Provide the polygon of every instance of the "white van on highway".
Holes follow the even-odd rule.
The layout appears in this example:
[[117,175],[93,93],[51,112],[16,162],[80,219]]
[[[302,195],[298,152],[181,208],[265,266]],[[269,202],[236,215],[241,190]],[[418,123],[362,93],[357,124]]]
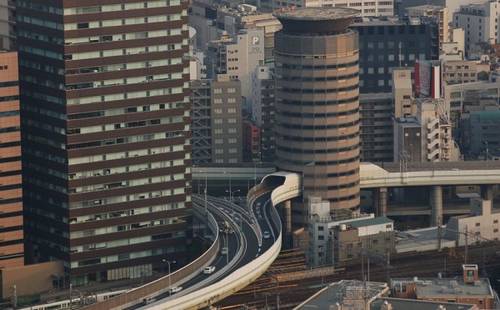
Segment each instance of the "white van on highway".
[[177,287],[173,287],[170,289],[170,293],[173,294],[179,292],[183,289],[183,288],[179,286]]
[[204,268],[203,271],[204,274],[211,274],[215,271],[216,267],[214,266],[208,266]]

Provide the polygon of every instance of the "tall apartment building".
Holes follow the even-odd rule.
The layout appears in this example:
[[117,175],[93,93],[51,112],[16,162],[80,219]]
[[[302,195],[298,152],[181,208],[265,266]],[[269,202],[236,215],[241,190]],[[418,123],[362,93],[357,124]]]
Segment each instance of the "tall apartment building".
[[360,95],[360,130],[361,152],[361,160],[365,162],[393,162],[393,121],[395,108],[393,101],[393,97],[391,93],[369,93]]
[[330,202],[332,212],[342,209],[357,209],[360,201],[359,188],[359,102],[358,57],[358,37],[356,32],[347,28],[358,12],[347,8],[309,8],[279,12],[277,16],[283,25],[283,29],[275,35],[276,87],[276,147],[277,167],[282,170],[297,172],[303,175],[304,196],[315,196]]
[[274,9],[278,9],[284,7],[292,7],[292,6],[300,8],[315,7],[346,7],[358,10],[361,17],[378,16],[394,16],[394,0],[274,0]]
[[26,212],[25,230],[31,261],[62,260],[73,284],[144,277],[164,268],[162,259],[174,259],[180,264],[186,261],[186,238],[191,202],[191,175],[189,111],[189,61],[182,58],[189,53],[187,19],[188,2],[179,0],[113,1],[51,1],[27,0],[18,2],[17,10],[22,109],[24,199]]
[[453,16],[453,24],[455,28],[462,28],[465,32],[465,47],[466,55],[473,53],[480,43],[493,44],[500,42],[500,37],[498,29],[499,24],[498,17],[500,14],[500,4],[496,1],[484,1],[484,3],[478,4],[472,4],[461,6],[459,11],[455,12]]
[[239,80],[231,80],[226,76],[218,75],[215,80],[208,79],[192,81],[191,86],[192,91],[191,95],[192,107],[192,149],[193,163],[196,165],[210,163],[228,164],[229,163],[241,163],[243,156],[243,144],[242,137],[243,133],[241,88]]
[[359,43],[360,89],[361,93],[377,93],[381,92],[386,93],[392,91],[392,71],[398,67],[413,67],[417,60],[430,60],[439,58],[439,44],[438,25],[433,19],[425,18],[418,18],[398,20],[387,20],[373,18],[360,22],[354,23],[350,28],[359,32]]
[[261,140],[260,144],[261,160],[264,162],[274,162],[275,158],[275,136],[274,132],[275,120],[275,79],[274,70],[266,66],[259,66],[256,69],[252,77],[252,96],[250,100],[252,107],[252,118],[255,123],[260,129],[260,134]]
[[211,131],[212,133],[212,162],[220,164],[227,163],[233,164],[242,162],[243,158],[242,149],[243,145],[242,110],[242,83],[238,80],[229,79],[228,76],[219,75],[216,80],[212,81]]
[[16,37],[15,26],[16,22],[15,9],[15,0],[0,0],[0,49],[5,50],[14,50],[16,43]]
[[0,99],[1,103],[0,108],[0,196],[0,211],[1,215],[0,220],[0,269],[8,267],[15,267],[24,265],[24,245],[23,222],[22,180],[21,169],[21,147],[20,114],[18,70],[18,59],[17,52],[0,52]]

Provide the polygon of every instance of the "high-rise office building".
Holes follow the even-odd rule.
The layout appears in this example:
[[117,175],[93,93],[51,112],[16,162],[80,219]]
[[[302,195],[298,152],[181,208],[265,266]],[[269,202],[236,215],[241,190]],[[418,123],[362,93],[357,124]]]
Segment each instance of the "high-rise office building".
[[359,204],[359,158],[360,154],[359,119],[358,34],[347,28],[358,11],[346,8],[307,8],[276,13],[284,28],[276,34],[275,54],[276,68],[276,149],[277,165],[279,169],[303,174],[304,195],[319,197],[330,202],[332,212],[341,209],[356,209]]
[[182,58],[188,54],[187,1],[176,0],[108,1],[56,1],[26,0],[17,3],[22,109],[24,199],[25,203],[27,244],[31,261],[63,260],[68,274],[74,284],[145,277],[164,269],[162,259],[175,259],[180,265],[185,259],[186,244],[185,236],[189,218],[191,173],[189,111],[189,62]]
[[23,213],[22,192],[21,159],[21,140],[19,106],[18,63],[17,52],[0,52],[0,100],[2,104],[0,106],[0,185],[0,212],[2,216],[0,218],[0,269],[8,267],[15,267],[24,265]]
[[239,80],[229,79],[228,75],[217,75],[214,80],[209,79],[197,80],[191,82],[192,122],[192,151],[193,163],[197,165],[210,163],[225,164],[234,164],[243,162],[243,133],[242,110],[241,83]]
[[360,91],[364,94],[371,93],[392,92],[392,72],[394,68],[403,67],[413,67],[417,60],[437,60],[439,57],[439,24],[432,18],[419,18],[395,20],[386,20],[373,18],[352,24],[351,28],[359,33],[359,39]]

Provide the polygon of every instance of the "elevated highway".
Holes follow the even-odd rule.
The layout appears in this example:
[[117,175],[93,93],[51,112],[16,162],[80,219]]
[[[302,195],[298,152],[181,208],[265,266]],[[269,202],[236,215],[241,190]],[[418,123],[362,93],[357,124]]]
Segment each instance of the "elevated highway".
[[[443,185],[466,185],[473,184],[477,185],[488,184],[500,184],[500,161],[466,161],[464,162],[409,163],[380,163],[376,164],[370,163],[361,163],[360,168],[360,186],[363,190],[367,188],[388,187],[424,186]],[[226,166],[213,165],[193,168],[193,180],[200,182],[218,182],[227,186],[230,178],[233,182],[242,181],[247,181],[253,184],[268,175],[274,175],[275,169],[271,164],[256,166],[248,165],[243,167],[235,166]]]
[[460,185],[483,185],[500,184],[500,161],[468,161],[464,162],[447,162],[425,163],[410,163],[402,165],[395,163],[386,163],[378,165],[370,163],[362,163],[360,167],[360,187],[363,189],[369,188],[392,187],[427,186]]

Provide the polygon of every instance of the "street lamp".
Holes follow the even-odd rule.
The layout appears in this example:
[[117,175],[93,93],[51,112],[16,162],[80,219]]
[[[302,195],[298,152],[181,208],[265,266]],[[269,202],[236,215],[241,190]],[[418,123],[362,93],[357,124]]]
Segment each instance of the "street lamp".
[[240,192],[240,189],[238,189],[234,191],[228,190],[227,190],[224,192],[229,193],[229,201],[231,202],[233,201],[232,197],[234,196],[231,196],[235,193]]
[[165,262],[168,266],[168,282],[169,296],[171,296],[171,264],[175,264],[176,262],[175,260],[171,261],[164,259],[162,259],[162,263],[165,264]]

